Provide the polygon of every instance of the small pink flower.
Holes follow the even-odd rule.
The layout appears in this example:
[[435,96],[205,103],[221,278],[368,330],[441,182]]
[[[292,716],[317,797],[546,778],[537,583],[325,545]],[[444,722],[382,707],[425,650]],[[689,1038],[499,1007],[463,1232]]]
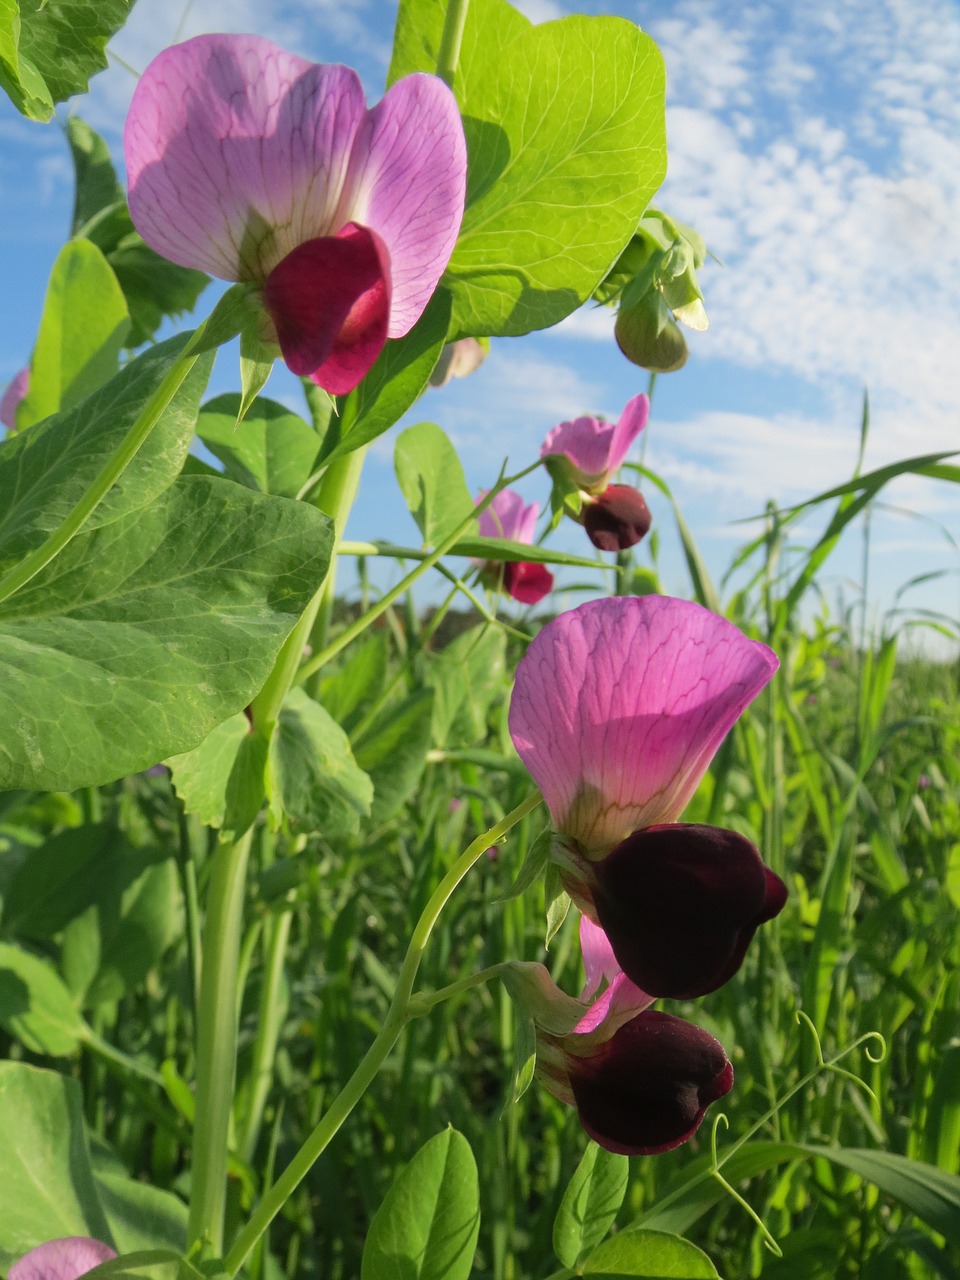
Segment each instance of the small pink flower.
[[[480,536],[527,544],[533,543],[539,508],[539,503],[525,505],[522,497],[514,491],[506,489],[498,493],[490,505],[479,515],[478,528]],[[483,568],[485,577],[496,586],[501,586],[511,597],[524,604],[533,605],[545,597],[553,587],[553,575],[544,565],[534,562],[506,561],[487,561]],[[487,493],[483,489],[478,498],[478,503]]]
[[567,891],[606,934],[617,962],[633,982],[657,997],[692,998],[716,989],[737,971],[756,928],[783,909],[787,889],[745,837],[721,829],[677,822],[728,730],[777,669],[777,658],[766,646],[748,639],[731,623],[690,602],[656,596],[592,601],[550,622],[534,639],[518,666],[508,722],[514,745],[542,793],[559,836],[551,850]]
[[541,458],[554,457],[565,460],[565,467],[571,480],[586,493],[601,493],[625,460],[631,446],[646,424],[649,412],[649,399],[643,393],[629,401],[616,424],[593,417],[586,416],[560,423],[549,432],[540,450]]
[[116,1252],[110,1247],[94,1239],[82,1237],[69,1237],[50,1241],[33,1249],[11,1266],[7,1274],[7,1280],[76,1280],[103,1263],[117,1257]]
[[488,353],[486,347],[474,337],[466,337],[445,345],[429,380],[431,386],[437,388],[445,386],[454,378],[465,378],[477,370],[484,361]]
[[16,430],[16,415],[20,404],[26,395],[29,387],[30,369],[26,367],[17,372],[8,385],[0,401],[0,423],[11,431]]
[[454,96],[438,77],[416,74],[396,82],[378,105],[368,111],[359,77],[348,67],[310,63],[255,35],[203,35],[163,51],[143,72],[134,95],[124,134],[131,217],[147,244],[173,261],[223,278],[257,284],[287,366],[336,395],[352,390],[369,370],[387,340],[405,335],[421,315],[452,253],[463,212],[466,168],[465,140]]

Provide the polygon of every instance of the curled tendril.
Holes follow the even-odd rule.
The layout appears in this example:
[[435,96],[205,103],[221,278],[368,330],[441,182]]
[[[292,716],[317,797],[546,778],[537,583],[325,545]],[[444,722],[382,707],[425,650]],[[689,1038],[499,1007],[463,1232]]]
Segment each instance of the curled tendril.
[[845,1047],[829,1060],[825,1060],[819,1035],[813,1022],[803,1010],[796,1010],[796,1019],[799,1024],[805,1026],[813,1037],[818,1067],[848,1080],[862,1090],[879,1106],[879,1101],[870,1086],[856,1074],[838,1065],[843,1059],[862,1045],[869,1061],[874,1064],[882,1062],[886,1055],[887,1049],[886,1042],[881,1033],[874,1031],[866,1032],[849,1045]]
[[710,1174],[721,1186],[744,1210],[760,1229],[764,1246],[777,1257],[782,1257],[782,1250],[776,1240],[752,1206],[731,1185],[720,1172],[717,1149],[717,1136],[721,1122],[725,1128],[729,1128],[729,1120],[722,1111],[715,1115],[711,1131],[711,1165]]
[[795,1015],[798,1025],[805,1026],[809,1031],[813,1038],[818,1065],[820,1068],[826,1065],[824,1058],[819,1034],[813,1022],[807,1014],[802,1010],[797,1010]]

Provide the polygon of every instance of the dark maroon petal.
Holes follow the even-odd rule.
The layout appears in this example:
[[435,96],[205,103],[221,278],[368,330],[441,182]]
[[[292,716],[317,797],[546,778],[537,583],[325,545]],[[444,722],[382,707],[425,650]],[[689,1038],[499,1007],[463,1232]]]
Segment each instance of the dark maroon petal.
[[[691,1137],[700,1125],[708,1105],[731,1091],[735,1074],[721,1043],[700,1028],[663,1012],[649,1010],[638,1014],[586,1057],[568,1051],[565,1062],[582,1125],[593,1140],[610,1151],[628,1155],[658,1153],[672,1149]],[[568,1047],[577,1037],[569,1035],[563,1042]]]
[[349,223],[337,235],[309,240],[296,247],[270,272],[263,289],[263,301],[274,322],[285,362],[295,375],[306,376],[332,394],[344,394],[356,387],[376,360],[386,341],[390,308],[389,267],[383,247],[369,229]]
[[593,545],[604,551],[624,550],[638,543],[649,530],[652,520],[650,512],[642,493],[630,486],[610,485],[596,499],[584,505],[582,512],[584,526]]
[[538,603],[552,590],[554,579],[552,573],[542,564],[531,562],[505,562],[503,572],[503,583],[505,591],[520,603],[531,605]]
[[738,833],[703,825],[670,824],[638,830],[619,844],[606,858],[594,865],[597,881],[593,896],[600,925],[605,930],[620,966],[635,984],[658,998],[690,999],[707,994],[722,985],[738,970],[757,926],[780,912],[787,898],[786,885],[764,865],[756,848]]

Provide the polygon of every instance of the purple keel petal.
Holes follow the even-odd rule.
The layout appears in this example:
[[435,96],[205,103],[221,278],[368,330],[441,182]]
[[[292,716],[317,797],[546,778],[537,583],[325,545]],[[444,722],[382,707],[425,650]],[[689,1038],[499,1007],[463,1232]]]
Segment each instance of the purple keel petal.
[[768,682],[778,666],[776,657],[766,646],[748,639],[731,623],[688,601],[657,597],[598,599],[559,616],[539,633],[518,665],[508,723],[515,747],[543,795],[557,830],[579,842],[592,857],[600,857],[636,829],[678,819],[722,740],[744,708]]
[[263,300],[276,328],[278,340],[288,367],[299,376],[306,376],[332,394],[346,394],[360,382],[380,354],[386,339],[390,303],[389,278],[381,245],[368,229],[348,224],[335,236],[312,240],[295,248],[271,273],[263,289]]
[[731,1091],[734,1071],[720,1042],[701,1029],[678,1018],[656,1011],[644,1011],[620,1027],[611,1039],[581,1057],[576,1034],[563,1037],[569,1082],[582,1124],[589,1136],[608,1150],[626,1155],[653,1154],[670,1150],[690,1138],[698,1128],[708,1105]]
[[348,67],[315,65],[282,50],[268,40],[250,35],[204,35],[165,50],[146,68],[135,91],[124,133],[131,217],[149,246],[176,262],[226,279],[262,281],[298,244],[339,230],[350,218],[347,173],[357,131],[367,113],[360,79]]
[[738,970],[757,927],[780,912],[787,898],[786,886],[763,862],[753,844],[735,832],[702,825],[673,824],[637,830],[594,867],[596,879],[592,902],[619,965],[631,979],[658,998],[689,999],[703,996],[723,985]]
[[466,146],[458,108],[449,88],[435,76],[415,74],[398,81],[368,115],[356,147],[350,181],[354,194],[348,217],[374,230],[386,245],[391,262],[392,300],[389,337],[404,336],[419,318],[432,295],[452,253],[463,215],[466,177]]
[[50,1241],[33,1249],[12,1266],[7,1273],[7,1280],[75,1280],[105,1262],[117,1257],[116,1251],[97,1240],[81,1237],[69,1237]]
[[503,566],[503,585],[506,592],[521,604],[532,605],[539,603],[553,588],[554,580],[553,574],[543,564],[532,562],[506,562]]

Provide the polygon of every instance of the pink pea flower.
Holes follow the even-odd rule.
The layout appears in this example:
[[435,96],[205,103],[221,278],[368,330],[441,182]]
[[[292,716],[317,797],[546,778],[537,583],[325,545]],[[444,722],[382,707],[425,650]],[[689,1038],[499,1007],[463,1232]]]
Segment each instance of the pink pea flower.
[[466,337],[444,346],[439,359],[429,379],[430,386],[437,388],[445,386],[454,378],[465,378],[477,370],[487,357],[487,349],[478,339],[471,337]]
[[629,401],[616,424],[593,417],[587,416],[560,423],[549,432],[540,450],[541,458],[557,458],[577,487],[587,493],[601,493],[625,460],[630,448],[645,426],[649,415],[649,398],[642,393]]
[[110,1247],[94,1239],[83,1237],[70,1237],[50,1241],[33,1249],[11,1266],[7,1274],[7,1280],[76,1280],[103,1263],[117,1257],[116,1252]]
[[17,426],[16,415],[20,404],[26,395],[29,387],[30,369],[26,367],[16,373],[8,385],[0,401],[0,423],[11,431],[15,431]]
[[737,971],[756,928],[782,910],[787,888],[745,838],[731,831],[677,822],[728,730],[777,669],[777,658],[767,647],[744,636],[734,625],[691,602],[656,596],[592,601],[551,621],[536,637],[519,663],[508,722],[515,747],[542,792],[558,835],[551,850],[565,886],[579,907],[605,931],[618,964],[635,984],[657,997],[692,998],[716,989]]
[[[514,491],[506,489],[498,493],[490,505],[478,517],[479,536],[529,544],[533,543],[539,508],[539,503],[525,505],[522,497]],[[553,575],[544,565],[533,562],[507,561],[503,562],[489,561],[483,566],[484,575],[493,585],[501,586],[511,597],[524,604],[533,605],[545,597],[553,587]],[[488,491],[482,490],[477,500],[481,501]]]
[[654,998],[638,988],[621,972],[603,932],[583,916],[580,933],[588,981],[582,999],[588,998],[603,979],[607,984],[603,994],[574,1022],[570,1009],[572,1002],[555,988],[544,970],[537,990],[524,992],[516,982],[511,988],[534,1018],[537,1034],[537,1076],[558,1099],[577,1108],[580,1120],[590,1137],[608,1150],[628,1155],[655,1154],[675,1148],[695,1134],[710,1103],[730,1092],[734,1072],[720,1043],[701,1029],[674,1016],[649,1010]]
[[395,83],[378,105],[368,111],[358,75],[345,66],[312,64],[255,35],[203,35],[163,51],[140,76],[124,133],[131,217],[146,243],[172,261],[230,280],[256,284],[288,367],[336,395],[353,389],[373,365],[386,340],[407,334],[422,313],[453,251],[465,203],[466,147],[453,94],[439,78],[417,73]]
[[629,401],[616,424],[588,416],[560,423],[549,432],[540,450],[541,457],[549,459],[552,472],[566,484],[580,490],[581,507],[577,517],[584,526],[593,545],[604,551],[620,551],[635,545],[645,536],[651,526],[651,514],[642,493],[630,486],[610,484],[610,480],[622,464],[631,446],[646,424],[649,413],[649,398],[642,394]]

